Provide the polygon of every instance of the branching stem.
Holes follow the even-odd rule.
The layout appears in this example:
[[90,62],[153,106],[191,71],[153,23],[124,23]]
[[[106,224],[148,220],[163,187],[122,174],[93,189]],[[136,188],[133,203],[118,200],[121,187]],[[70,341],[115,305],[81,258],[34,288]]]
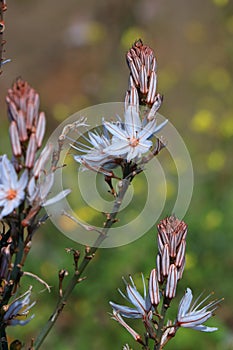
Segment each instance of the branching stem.
[[124,197],[130,184],[130,179],[127,178],[122,180],[122,186],[120,187],[118,195],[114,203],[112,212],[109,215],[105,223],[101,233],[99,235],[93,247],[87,252],[86,252],[80,265],[78,271],[76,271],[72,277],[63,293],[63,296],[59,300],[57,305],[54,311],[50,317],[48,321],[35,340],[33,349],[35,350],[39,349],[48,334],[54,325],[57,319],[61,313],[68,299],[75,287],[79,282],[82,275],[84,271],[94,256],[97,250],[105,239],[109,230],[112,226],[115,221],[116,217],[118,213]]

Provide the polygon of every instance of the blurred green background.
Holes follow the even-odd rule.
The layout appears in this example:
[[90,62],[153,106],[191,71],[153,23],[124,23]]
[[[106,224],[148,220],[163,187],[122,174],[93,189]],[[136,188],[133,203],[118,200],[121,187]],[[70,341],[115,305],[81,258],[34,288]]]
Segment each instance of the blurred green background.
[[[195,350],[228,350],[233,349],[233,281],[233,222],[232,218],[233,198],[232,156],[233,116],[233,2],[229,0],[117,0],[87,0],[45,1],[13,0],[8,2],[8,10],[5,16],[6,26],[6,57],[13,59],[5,67],[0,79],[1,89],[1,136],[0,141],[1,151],[10,154],[5,99],[6,92],[16,77],[20,76],[28,81],[40,94],[42,108],[48,117],[47,137],[61,121],[73,113],[85,107],[104,102],[123,101],[128,79],[128,71],[125,61],[125,52],[139,36],[154,49],[158,62],[159,92],[164,95],[164,102],[160,112],[174,124],[188,147],[193,163],[195,178],[195,186],[191,203],[185,219],[189,226],[187,250],[187,266],[178,290],[180,298],[186,286],[191,287],[197,296],[204,289],[207,293],[214,290],[217,298],[224,296],[225,300],[214,319],[207,324],[219,326],[219,332],[207,334],[191,330],[180,330],[166,349]],[[123,286],[121,275],[133,274],[140,287],[140,271],[147,277],[154,266],[157,252],[156,243],[156,230],[154,228],[134,243],[116,249],[101,249],[86,272],[87,280],[79,285],[42,349],[120,349],[126,341],[135,349],[140,349],[127,332],[110,319],[108,300],[123,302],[116,289]],[[59,269],[66,268],[72,273],[72,257],[64,251],[66,247],[82,248],[57,231],[48,221],[35,237],[25,270],[38,274],[53,287],[51,293],[40,291],[44,288],[27,277],[22,280],[26,287],[33,283],[34,297],[37,301],[34,311],[36,315],[35,319],[23,328],[18,327],[9,329],[11,339],[19,338],[28,344],[31,337],[35,337],[56,304],[58,279],[57,274]],[[170,178],[168,200],[162,218],[170,213],[176,192],[176,182]],[[141,325],[132,323],[139,331]]]

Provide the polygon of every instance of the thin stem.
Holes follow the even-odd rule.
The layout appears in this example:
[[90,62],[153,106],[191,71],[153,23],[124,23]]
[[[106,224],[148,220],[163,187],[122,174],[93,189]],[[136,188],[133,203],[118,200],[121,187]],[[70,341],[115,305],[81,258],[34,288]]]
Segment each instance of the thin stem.
[[115,201],[112,212],[108,216],[101,233],[99,235],[94,245],[85,255],[79,267],[78,271],[75,272],[64,292],[62,297],[59,301],[54,311],[50,317],[48,321],[35,340],[34,345],[35,350],[39,349],[41,345],[44,341],[46,337],[54,325],[57,319],[61,313],[70,295],[75,287],[80,281],[81,276],[88,265],[93,258],[97,250],[105,239],[109,230],[115,222],[116,217],[118,213],[124,197],[130,184],[130,179],[122,179],[122,185],[119,191],[118,196]]
[[154,348],[154,350],[161,350],[161,341],[163,333],[165,319],[167,310],[168,310],[170,303],[170,299],[168,299],[164,296],[163,302],[160,314],[160,320],[159,320],[157,333],[156,342]]
[[[23,230],[19,223],[20,231],[18,231],[17,226],[17,224],[10,229],[14,231],[15,238],[17,236],[18,243],[17,241],[17,247],[15,255],[14,265],[11,273],[10,280],[12,282],[5,286],[4,294],[0,304],[0,309],[3,305],[7,304],[12,295],[12,292],[17,286],[21,277],[21,270],[20,263],[22,259],[24,252]],[[20,218],[19,221],[20,223]]]
[[8,350],[8,344],[5,330],[5,326],[2,326],[0,330],[0,350]]
[[1,66],[2,68],[3,57],[5,40],[4,41],[3,35],[5,27],[4,20],[4,15],[3,15],[6,10],[6,4],[4,0],[0,0],[0,74],[2,73]]

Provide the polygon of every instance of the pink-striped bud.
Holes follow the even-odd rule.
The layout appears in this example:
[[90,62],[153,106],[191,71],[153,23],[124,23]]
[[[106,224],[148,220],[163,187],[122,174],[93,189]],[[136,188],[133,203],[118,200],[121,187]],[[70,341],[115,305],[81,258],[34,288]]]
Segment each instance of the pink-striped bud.
[[159,304],[160,300],[159,284],[158,283],[157,273],[156,269],[153,269],[150,274],[149,285],[149,294],[151,302],[151,303],[153,306],[157,306]]
[[30,169],[31,168],[33,168],[35,159],[36,152],[37,150],[37,146],[36,137],[35,133],[32,133],[30,137],[27,149],[26,156],[25,166]]
[[18,129],[15,121],[12,121],[9,128],[10,139],[12,148],[13,155],[16,157],[21,156],[22,152],[21,146],[19,138]]
[[176,293],[177,281],[178,281],[177,272],[177,267],[174,265],[176,264],[171,264],[169,269],[169,273],[168,275],[166,288],[165,295],[170,299],[174,298]]

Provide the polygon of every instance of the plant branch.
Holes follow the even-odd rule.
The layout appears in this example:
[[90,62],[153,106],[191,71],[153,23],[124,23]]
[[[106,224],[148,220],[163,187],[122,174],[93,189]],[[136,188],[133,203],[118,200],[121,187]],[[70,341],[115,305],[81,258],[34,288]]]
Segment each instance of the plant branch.
[[4,19],[4,12],[5,12],[7,8],[5,0],[0,0],[0,74],[2,73],[1,69],[3,62],[3,58],[4,48],[5,41],[3,36],[5,28]]
[[164,327],[166,313],[170,305],[170,301],[172,301],[164,296],[163,302],[160,314],[160,320],[159,320],[157,333],[156,342],[154,348],[154,350],[161,350],[161,343]]
[[94,244],[94,247],[91,247],[90,250],[86,251],[85,255],[78,269],[72,277],[68,285],[64,291],[63,295],[60,299],[54,311],[50,317],[48,321],[35,340],[34,345],[35,350],[39,349],[41,345],[44,341],[46,337],[54,325],[57,319],[61,313],[68,299],[75,287],[80,281],[81,276],[90,262],[93,258],[96,252],[100,246],[107,236],[107,233],[114,223],[118,213],[124,197],[127,191],[130,184],[130,179],[126,178],[122,180],[118,195],[114,203],[112,211],[108,216],[101,233],[99,235]]

